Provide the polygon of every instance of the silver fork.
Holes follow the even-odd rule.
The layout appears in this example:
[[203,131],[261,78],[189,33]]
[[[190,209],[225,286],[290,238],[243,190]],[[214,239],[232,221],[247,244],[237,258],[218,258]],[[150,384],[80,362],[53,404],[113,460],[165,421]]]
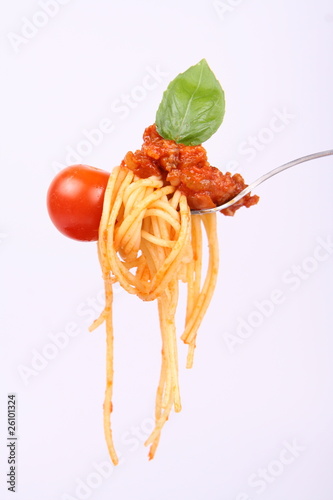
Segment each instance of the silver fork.
[[237,202],[256,187],[268,179],[277,174],[287,169],[304,162],[331,155],[333,155],[333,149],[323,151],[304,156],[289,162],[278,167],[265,174],[260,177],[255,181],[249,185],[235,197],[222,205],[213,208],[197,210],[191,210],[191,214],[200,214],[216,212],[222,210],[231,206]]

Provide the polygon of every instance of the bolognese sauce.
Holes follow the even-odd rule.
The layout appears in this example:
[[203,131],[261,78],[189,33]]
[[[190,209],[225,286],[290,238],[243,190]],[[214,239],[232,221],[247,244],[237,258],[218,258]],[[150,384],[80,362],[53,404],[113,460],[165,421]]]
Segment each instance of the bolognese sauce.
[[[206,150],[202,145],[188,146],[161,137],[158,133],[155,124],[146,128],[143,136],[144,142],[141,149],[134,152],[128,152],[123,161],[122,166],[129,168],[140,178],[146,178],[152,176],[162,177],[165,183],[176,187],[186,196],[190,208],[196,210],[216,207],[232,199],[247,186],[240,174],[223,173],[208,162]],[[249,207],[258,203],[259,199],[258,195],[253,196],[249,193],[237,203],[221,211],[225,215],[234,215],[235,211],[242,206]]]

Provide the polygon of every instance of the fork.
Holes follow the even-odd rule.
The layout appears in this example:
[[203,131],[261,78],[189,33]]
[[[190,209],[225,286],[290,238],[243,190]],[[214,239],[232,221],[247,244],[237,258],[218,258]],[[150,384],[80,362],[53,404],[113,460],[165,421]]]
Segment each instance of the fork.
[[237,195],[232,199],[225,203],[219,206],[213,208],[196,210],[191,210],[191,215],[197,214],[201,214],[217,212],[231,206],[237,202],[256,187],[268,179],[281,172],[298,164],[312,160],[331,155],[333,155],[333,149],[332,149],[310,154],[299,158],[284,164],[274,169],[263,175],[249,185]]

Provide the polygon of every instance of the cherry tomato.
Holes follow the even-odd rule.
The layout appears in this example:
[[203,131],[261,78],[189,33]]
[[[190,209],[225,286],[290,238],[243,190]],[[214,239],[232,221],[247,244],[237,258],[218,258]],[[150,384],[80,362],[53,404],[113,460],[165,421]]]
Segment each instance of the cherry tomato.
[[70,238],[82,241],[94,241],[98,239],[98,231],[102,212],[104,196],[106,187],[110,173],[90,166],[80,164],[67,167],[59,172],[53,180],[49,188],[47,195],[47,206],[50,218],[59,231]]

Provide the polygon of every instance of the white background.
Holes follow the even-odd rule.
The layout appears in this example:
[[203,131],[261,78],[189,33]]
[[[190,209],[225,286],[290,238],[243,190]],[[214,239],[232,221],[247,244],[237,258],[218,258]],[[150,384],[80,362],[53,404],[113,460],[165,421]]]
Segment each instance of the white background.
[[[40,14],[42,1],[1,2],[1,213],[0,230],[1,286],[0,497],[21,500],[111,499],[124,500],[260,500],[331,500],[333,495],[332,314],[333,249],[322,244],[333,238],[332,215],[333,157],[295,167],[259,187],[260,205],[239,211],[234,218],[219,217],[221,269],[216,293],[200,331],[194,369],[184,370],[186,348],[179,342],[180,376],[183,412],[172,415],[165,427],[155,460],[149,463],[143,441],[151,426],[160,360],[160,343],[156,304],[145,304],[117,289],[115,300],[116,368],[113,427],[116,446],[123,459],[115,470],[105,464],[108,460],[102,426],[105,349],[104,326],[92,334],[88,332],[89,321],[101,307],[102,282],[94,243],[83,244],[63,237],[50,223],[45,206],[46,190],[60,164],[65,165],[67,152],[77,150],[87,131],[97,128],[104,117],[113,122],[113,131],[81,154],[81,161],[110,171],[128,151],[140,147],[143,128],[152,123],[164,89],[172,78],[205,57],[226,91],[226,117],[218,133],[205,144],[211,163],[223,170],[241,171],[247,183],[276,166],[303,155],[332,148],[333,103],[332,86],[333,5],[329,0],[213,1],[195,0],[141,1],[73,0],[53,8],[53,16]],[[16,392],[18,402],[17,493],[7,492],[6,404],[8,392]],[[77,328],[65,347],[55,352],[50,335]],[[36,353],[55,354],[36,369]],[[181,300],[179,311],[180,328],[185,304]],[[151,70],[160,75],[154,79],[146,76]],[[104,464],[104,476],[95,469]],[[280,302],[273,304],[272,297],[280,296]],[[40,27],[26,27],[32,21]],[[266,316],[259,312],[265,304]]]

